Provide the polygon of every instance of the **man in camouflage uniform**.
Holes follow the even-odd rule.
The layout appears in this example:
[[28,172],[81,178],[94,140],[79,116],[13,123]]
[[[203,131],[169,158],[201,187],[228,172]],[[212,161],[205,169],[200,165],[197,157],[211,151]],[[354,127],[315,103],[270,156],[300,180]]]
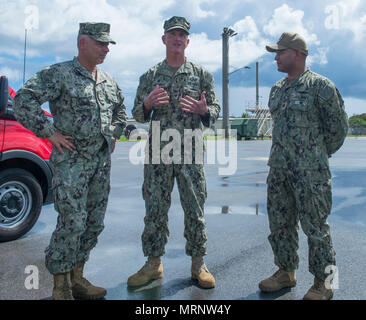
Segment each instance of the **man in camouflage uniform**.
[[305,41],[297,34],[285,32],[276,44],[266,47],[269,52],[276,52],[275,60],[278,66],[278,71],[288,73],[287,77],[277,82],[271,89],[269,100],[269,107],[273,121],[273,140],[269,160],[270,171],[267,180],[268,187],[267,202],[270,230],[269,240],[275,256],[275,264],[280,268],[273,276],[260,282],[259,286],[262,291],[275,291],[296,285],[295,271],[298,267],[299,259],[297,254],[298,244],[298,221],[308,238],[309,252],[309,271],[315,276],[314,283],[303,299],[330,299],[333,295],[333,290],[325,281],[328,275],[325,269],[329,266],[335,266],[335,254],[332,244],[329,225],[326,220],[331,210],[332,197],[331,192],[331,174],[329,168],[328,158],[342,146],[348,130],[348,122],[343,100],[335,85],[328,79],[304,68],[308,51]]
[[[109,37],[110,25],[105,23],[81,23],[78,38],[78,56],[71,61],[56,64],[46,68],[34,75],[17,93],[14,100],[14,109],[17,120],[24,126],[34,132],[38,137],[47,138],[54,144],[50,158],[54,168],[53,188],[54,192],[55,208],[59,213],[56,228],[52,235],[50,243],[46,250],[46,267],[54,277],[53,299],[71,299],[76,298],[93,299],[102,298],[106,293],[105,288],[95,287],[83,277],[83,268],[91,250],[96,245],[98,236],[104,228],[103,222],[110,189],[111,154],[114,149],[116,140],[122,135],[126,122],[124,99],[121,90],[112,77],[95,66],[102,63],[108,52],[109,43],[116,43]],[[48,100],[54,123],[49,122],[39,106]]]
[[[145,265],[135,274],[128,278],[128,285],[133,286],[142,285],[153,279],[161,278],[163,269],[160,257],[165,253],[165,245],[168,240],[168,213],[171,203],[171,194],[176,177],[181,201],[185,216],[186,255],[192,256],[192,266],[191,271],[192,279],[198,280],[199,285],[206,288],[211,288],[215,286],[215,279],[204,264],[203,257],[206,253],[206,246],[207,240],[204,217],[204,203],[207,196],[203,162],[195,161],[199,156],[200,149],[199,144],[192,144],[192,160],[191,164],[184,163],[184,154],[189,153],[184,146],[190,145],[184,138],[185,130],[202,130],[202,124],[208,127],[216,120],[220,110],[214,87],[214,83],[212,75],[201,67],[187,60],[185,56],[185,50],[189,42],[188,38],[190,25],[185,18],[175,16],[164,22],[164,34],[161,39],[166,47],[166,59],[153,67],[141,76],[133,110],[134,118],[140,122],[152,121],[149,134],[148,153],[148,162],[144,167],[143,196],[146,208],[145,227],[142,236],[143,254],[149,258]],[[179,145],[175,145],[173,152],[178,152],[180,157],[170,164],[166,163],[160,153],[170,142],[161,139],[160,133],[170,129],[177,131],[181,139]],[[157,138],[160,143],[158,159],[154,158],[154,142]],[[156,135],[152,128],[155,124],[160,127],[160,132]]]

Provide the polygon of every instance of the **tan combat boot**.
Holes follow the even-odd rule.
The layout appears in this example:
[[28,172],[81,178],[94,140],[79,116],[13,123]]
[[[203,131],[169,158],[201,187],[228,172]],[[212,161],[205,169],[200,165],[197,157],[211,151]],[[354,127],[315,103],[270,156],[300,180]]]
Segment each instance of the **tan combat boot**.
[[158,279],[163,277],[163,266],[160,257],[149,257],[144,266],[136,273],[129,277],[127,282],[128,286],[141,286],[147,283],[151,280],[153,280]]
[[72,293],[70,275],[69,271],[68,273],[64,273],[58,274],[53,275],[54,279],[54,285],[53,289],[52,300],[74,300]]
[[325,282],[315,277],[313,286],[310,288],[303,298],[303,300],[330,300],[333,296],[334,290],[333,288],[329,288],[329,289],[325,287]]
[[279,270],[275,272],[272,276],[266,279],[261,281],[259,284],[259,289],[264,292],[273,292],[278,291],[284,288],[293,287],[296,285],[296,277],[295,272],[288,272],[284,270],[279,269]]
[[192,257],[192,264],[191,271],[192,279],[194,280],[198,280],[198,284],[203,288],[207,289],[216,287],[215,286],[215,280],[213,276],[209,271],[206,266],[203,260],[203,257]]
[[91,300],[100,299],[104,297],[107,293],[106,289],[92,285],[85,277],[83,277],[84,262],[77,262],[76,266],[71,272],[72,293],[74,298],[81,299],[86,299]]

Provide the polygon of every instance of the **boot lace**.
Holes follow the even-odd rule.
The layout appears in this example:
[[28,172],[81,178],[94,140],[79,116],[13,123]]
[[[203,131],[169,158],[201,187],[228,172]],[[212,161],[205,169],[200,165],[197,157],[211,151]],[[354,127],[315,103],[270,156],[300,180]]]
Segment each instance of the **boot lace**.
[[274,273],[272,277],[274,278],[278,278],[282,273],[282,270],[278,269],[280,270],[278,270]]

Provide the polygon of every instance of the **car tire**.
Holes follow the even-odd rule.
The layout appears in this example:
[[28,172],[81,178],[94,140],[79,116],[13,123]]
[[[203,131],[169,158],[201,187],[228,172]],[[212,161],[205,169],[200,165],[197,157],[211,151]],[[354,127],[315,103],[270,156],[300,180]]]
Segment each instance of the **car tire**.
[[26,170],[17,168],[10,168],[0,172],[0,242],[15,240],[28,232],[37,221],[41,211],[43,203],[43,195],[42,190],[36,178]]

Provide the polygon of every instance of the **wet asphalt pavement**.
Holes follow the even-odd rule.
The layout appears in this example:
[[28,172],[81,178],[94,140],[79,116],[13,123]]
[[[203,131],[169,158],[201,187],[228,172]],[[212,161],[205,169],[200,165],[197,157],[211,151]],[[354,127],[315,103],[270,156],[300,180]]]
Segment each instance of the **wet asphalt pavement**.
[[[136,143],[132,142],[118,143],[112,158],[112,177],[110,198],[105,221],[105,228],[86,266],[85,273],[89,280],[108,289],[106,300],[273,300],[300,300],[312,284],[313,279],[308,270],[307,256],[308,252],[306,238],[300,229],[300,239],[299,246],[300,266],[297,272],[297,287],[270,294],[262,294],[258,288],[258,282],[276,271],[270,246],[267,239],[269,232],[266,210],[266,178],[269,169],[267,164],[271,141],[259,141],[242,141],[237,144],[237,169],[235,174],[219,175],[218,169],[226,166],[219,164],[205,164],[208,193],[205,209],[206,223],[208,235],[208,251],[204,261],[216,279],[216,288],[207,290],[199,288],[190,278],[190,258],[185,253],[185,239],[183,235],[183,214],[176,185],[172,195],[172,204],[169,214],[170,236],[163,259],[164,269],[164,278],[150,283],[144,287],[129,289],[127,285],[127,278],[141,267],[145,261],[141,247],[141,235],[144,226],[143,221],[145,210],[141,192],[143,177],[143,165],[133,165],[129,160],[129,151]],[[366,264],[366,138],[348,138],[341,150],[330,159],[333,181],[333,210],[328,220],[336,253],[338,272],[338,287],[334,295],[334,300],[355,299],[366,299],[366,275],[363,271]],[[0,244],[0,300],[17,299],[48,299],[52,292],[52,278],[44,267],[44,250],[48,243],[56,222],[57,215],[52,204],[44,207],[38,222],[27,235],[15,241]],[[29,275],[35,274],[25,269],[31,265],[38,268],[39,288],[29,290]]]

